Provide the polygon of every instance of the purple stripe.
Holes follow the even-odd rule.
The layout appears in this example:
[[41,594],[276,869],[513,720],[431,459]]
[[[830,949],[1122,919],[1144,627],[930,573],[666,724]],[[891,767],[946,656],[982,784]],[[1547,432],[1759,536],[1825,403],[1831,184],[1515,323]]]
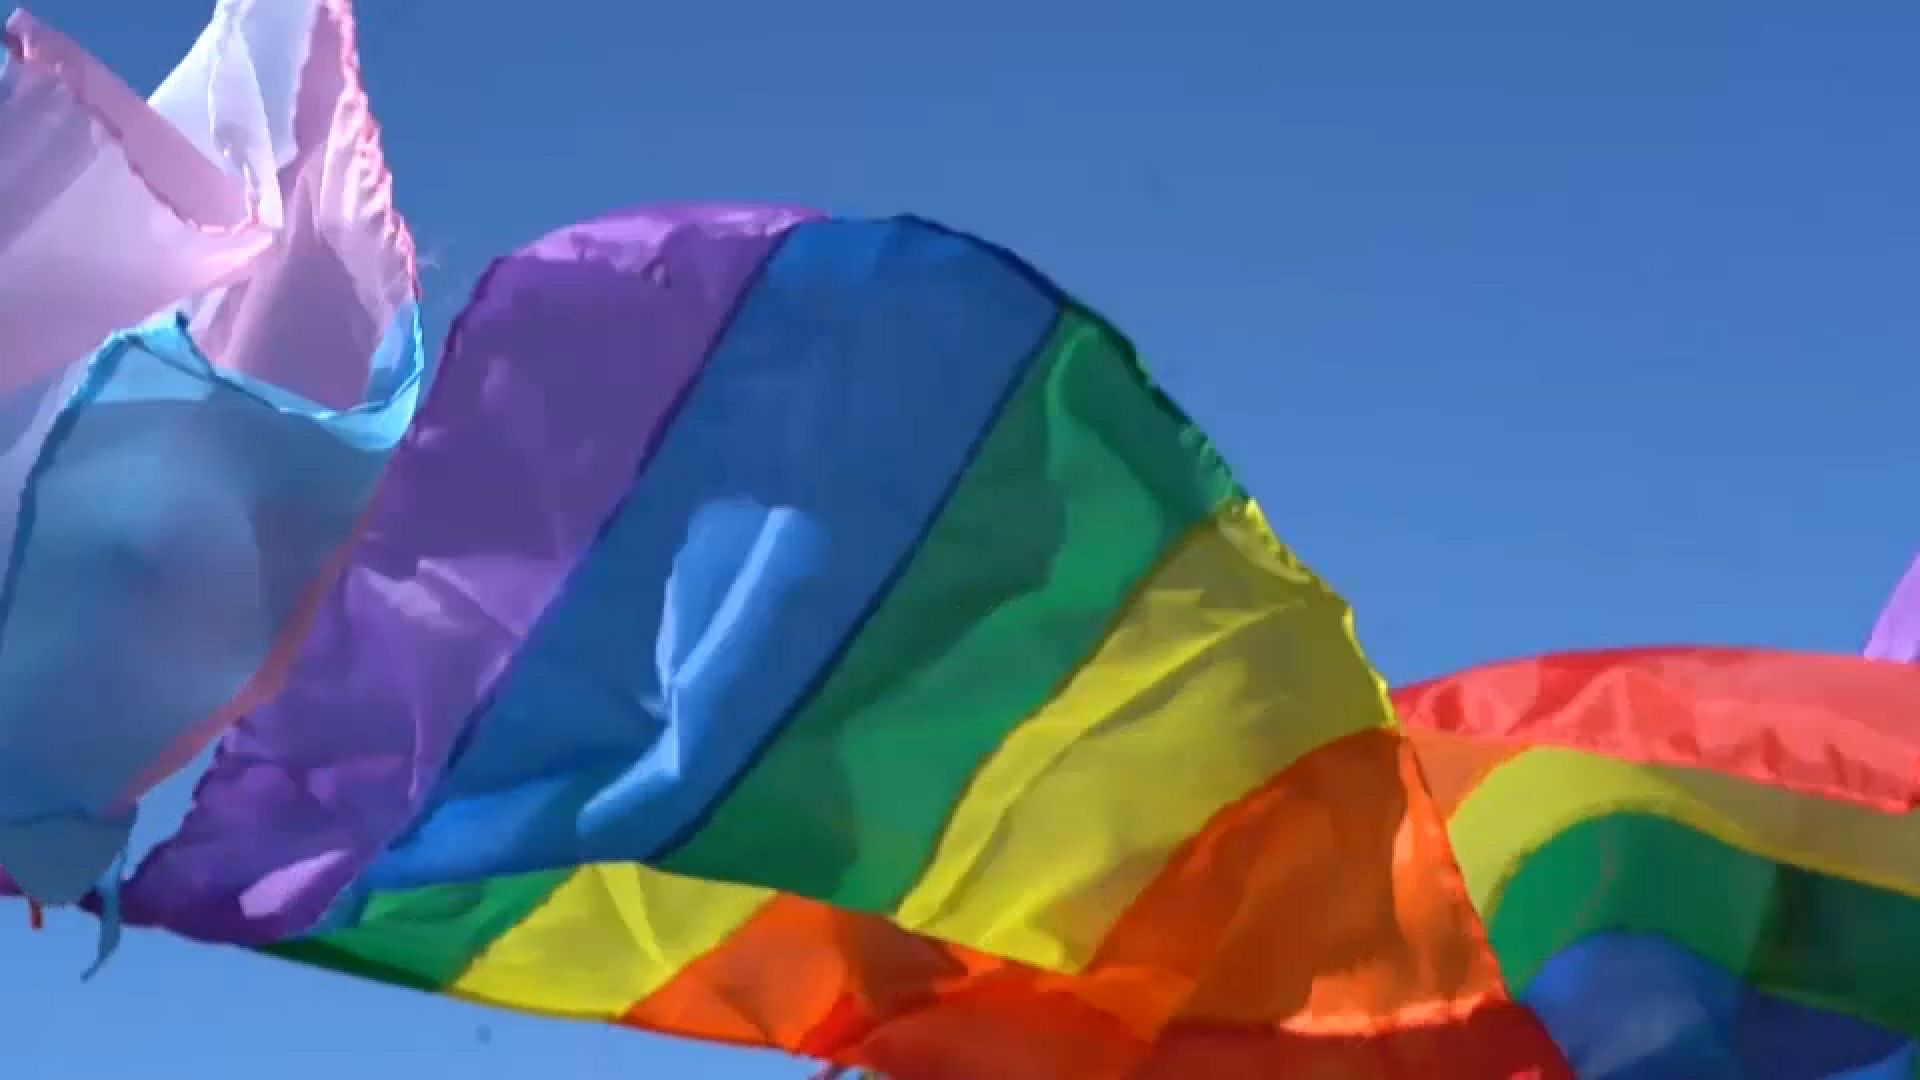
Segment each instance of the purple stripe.
[[627,489],[778,234],[807,216],[798,210],[699,206],[650,210],[565,228],[492,266],[452,334],[438,379],[412,433],[397,453],[340,583],[325,599],[284,691],[225,738],[179,833],[151,853],[125,891],[126,917],[200,939],[257,945],[309,929],[366,864],[412,821],[465,723]]
[[1879,617],[1865,651],[1868,657],[1920,663],[1920,558],[1916,558]]

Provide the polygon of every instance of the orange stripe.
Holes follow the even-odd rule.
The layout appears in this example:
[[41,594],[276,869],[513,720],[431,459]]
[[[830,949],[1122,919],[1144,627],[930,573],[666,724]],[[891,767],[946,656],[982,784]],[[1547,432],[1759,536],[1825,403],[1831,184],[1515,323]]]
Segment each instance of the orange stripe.
[[1432,802],[1443,819],[1450,818],[1465,798],[1493,770],[1529,749],[1524,744],[1501,742],[1409,725],[1406,733],[1423,773]]
[[1386,1076],[1383,1063],[1425,1054],[1483,1063],[1477,1077],[1527,1076],[1527,1064],[1559,1060],[1537,1025],[1508,1006],[1497,971],[1448,853],[1441,817],[1420,791],[1411,749],[1397,734],[1377,730],[1348,737],[1313,753],[1222,813],[1176,855],[1115,926],[1086,970],[1076,975],[1049,973],[910,934],[884,920],[785,896],[769,904],[736,935],[626,1014],[624,1023],[678,1035],[781,1049],[880,1070],[901,1080],[950,1076],[967,1078],[1267,1076],[1278,1061],[1289,1075]]
[[1096,966],[1190,974],[1198,978],[1187,1011],[1195,1019],[1285,1024],[1295,1030],[1350,1034],[1397,1025],[1500,994],[1502,983],[1452,863],[1443,821],[1423,794],[1409,745],[1394,732],[1354,735],[1323,748],[1271,780],[1263,790],[1217,816],[1123,917],[1096,958]]

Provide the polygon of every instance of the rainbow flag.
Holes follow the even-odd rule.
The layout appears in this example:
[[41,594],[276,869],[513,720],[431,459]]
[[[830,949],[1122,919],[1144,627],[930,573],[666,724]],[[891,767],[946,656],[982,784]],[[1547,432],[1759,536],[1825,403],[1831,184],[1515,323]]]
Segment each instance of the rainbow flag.
[[1355,644],[1347,605],[1285,550],[1203,435],[1152,383],[1120,333],[1011,253],[915,218],[852,222],[786,208],[693,206],[633,211],[561,230],[494,264],[450,335],[442,365],[272,697],[228,729],[181,825],[118,890],[124,919],[494,1005],[782,1049],[909,1076],[1230,1076],[1309,1067],[1388,1075],[1477,1060],[1487,1077],[1555,1073],[1556,1051],[1504,993],[1379,680]]
[[559,230],[492,266],[454,329],[434,383],[277,694],[226,735],[179,831],[146,859],[122,892],[128,920],[502,1006],[794,1051],[911,1076],[980,1075],[1230,1075],[1338,1063],[1363,1075],[1395,1075],[1437,1060],[1483,1060],[1488,1077],[1552,1072],[1554,1050],[1504,994],[1379,679],[1354,644],[1347,605],[1283,548],[1203,435],[1152,383],[1115,329],[1007,251],[918,219],[843,220],[777,207],[691,206],[629,212]]
[[[115,634],[148,617],[140,645],[70,626],[11,675],[44,700],[120,701],[78,712],[99,734],[77,742],[20,708],[0,742],[1,852],[43,899],[78,895],[113,860],[139,790],[226,726],[185,822],[121,886],[116,872],[87,902],[113,916],[386,982],[522,1010],[792,1052],[910,1080],[1099,1078],[1904,1076],[1914,1070],[1920,999],[1907,989],[1920,668],[1884,661],[1706,648],[1554,655],[1482,668],[1388,696],[1354,641],[1347,606],[1283,547],[1205,438],[1153,384],[1117,330],[1009,252],[920,219],[850,220],[785,207],[697,205],[634,211],[558,230],[490,268],[435,370],[417,355],[410,254],[360,91],[345,0],[228,3],[157,103],[141,103],[70,44],[24,17],[10,22],[0,83],[0,143],[67,133],[1,173],[0,236],[16,245],[57,223],[95,260],[112,217],[181,209],[139,181],[155,161],[179,166],[233,227],[205,231],[160,213],[155,258],[39,282],[65,304],[9,355],[0,390],[31,390],[24,472],[0,617],[36,632],[75,613]],[[155,455],[127,432],[156,422],[204,455],[165,457],[168,477],[233,502],[231,516],[171,513],[240,553],[210,560],[199,542],[149,545],[151,603],[101,583],[76,607],[74,553],[143,539],[100,492]],[[230,147],[239,175],[294,177],[292,189],[232,183],[165,107],[199,100],[232,48],[247,49],[261,129]],[[34,812],[82,788],[99,842],[80,851]],[[192,700],[165,702],[71,662],[78,642]],[[1875,655],[1912,658],[1912,578],[1875,632]],[[337,181],[351,193],[312,236],[279,217]],[[216,604],[230,633],[166,634],[185,601]],[[73,351],[155,305],[178,307],[76,366]],[[78,206],[68,173],[98,168],[116,198]],[[16,282],[50,259],[30,246],[0,249]],[[213,638],[217,655],[164,660]]]
[[[27,707],[0,716],[0,857],[38,901],[82,900],[105,916],[515,1008],[787,1050],[918,1078],[1423,1072],[1439,1061],[1478,1061],[1488,1077],[1552,1071],[1556,1051],[1505,995],[1382,687],[1353,641],[1346,605],[1285,550],[1201,433],[1155,388],[1114,328],[1008,252],[918,219],[844,220],[776,206],[686,206],[637,211],[562,229],[493,265],[453,331],[440,369],[418,357],[411,253],[362,92],[347,0],[224,1],[182,66],[144,103],[71,43],[22,15],[9,22],[0,91],[0,304],[36,329],[6,344],[0,391],[36,386],[29,470],[8,474],[19,510],[0,613],[44,643],[0,652],[0,698],[21,685],[93,726],[80,742]],[[115,862],[138,794],[219,734],[185,821],[123,881]],[[99,842],[78,846],[42,812],[70,806]],[[145,504],[111,486],[156,475],[173,485]]]
[[1826,1077],[1884,1080],[1914,1076],[1920,1021],[1920,852],[1920,667],[1863,659],[1729,648],[1675,648],[1563,654],[1494,665],[1401,690],[1394,695],[1509,988],[1540,1018],[1582,1080],[1613,1078]]

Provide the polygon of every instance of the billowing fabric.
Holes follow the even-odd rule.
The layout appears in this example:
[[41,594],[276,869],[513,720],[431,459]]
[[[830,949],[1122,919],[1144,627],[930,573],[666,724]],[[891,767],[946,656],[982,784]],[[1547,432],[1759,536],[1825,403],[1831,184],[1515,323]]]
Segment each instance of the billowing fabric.
[[[0,797],[21,808],[0,856],[36,897],[75,896],[118,850],[131,797],[225,727],[184,823],[117,890],[110,879],[89,903],[174,932],[520,1009],[766,1046],[907,1076],[1137,1076],[1417,1069],[1437,1059],[1477,1063],[1484,1076],[1561,1076],[1558,1051],[1504,992],[1380,684],[1353,641],[1346,605],[1281,546],[1200,431],[1155,388],[1118,332],[1008,252],[918,219],[846,220],[780,207],[695,205],[633,211],[562,229],[493,265],[457,323],[424,402],[407,250],[357,85],[344,3],[226,5],[150,108],[115,90],[128,123],[103,122],[91,98],[116,85],[72,47],[17,19],[5,101],[31,88],[40,113],[8,112],[7,179],[36,190],[35,216],[9,233],[64,227],[63,244],[102,243],[55,174],[20,164],[11,149],[63,122],[88,138],[70,157],[118,184],[101,189],[191,242],[109,297],[58,287],[72,324],[14,353],[16,452],[0,461],[17,494],[0,609]],[[188,214],[148,177],[178,161],[224,202]],[[102,738],[79,742],[28,721],[54,712],[100,717]],[[121,662],[107,677],[72,662],[92,649]],[[136,120],[161,133],[154,144],[114,141]]]
[[1559,654],[1481,668],[1396,692],[1395,698],[1447,827],[1453,851],[1510,989],[1544,1022],[1582,1080],[1714,1080],[1718,1078],[1907,1077],[1914,1066],[1920,1014],[1912,973],[1920,968],[1920,697],[1920,666],[1753,649],[1675,648]]
[[[790,222],[742,287],[659,430],[618,418],[630,480],[595,508],[595,530],[491,677],[452,718],[461,738],[419,814],[361,874],[357,886],[387,892],[625,861],[836,901],[958,943],[1064,972],[1081,969],[1160,866],[1217,814],[1320,746],[1392,723],[1377,680],[1351,642],[1343,604],[1281,549],[1207,444],[1143,379],[1115,333],[1004,253],[918,220]],[[599,433],[543,387],[568,375],[520,319],[561,315],[578,268],[505,294],[483,290],[457,348],[512,359],[537,384],[512,404],[577,439]],[[644,245],[673,221],[604,222],[575,258],[635,290],[692,289]],[[329,665],[295,677],[332,694],[307,717],[366,714],[361,675]],[[509,572],[467,582],[461,603],[489,615],[529,589],[498,547],[484,552]],[[544,495],[555,473],[522,465],[487,470],[470,497],[498,503],[513,480]],[[872,768],[912,772],[936,812],[908,816],[913,797],[871,797]],[[411,604],[395,614],[440,642],[448,616]],[[681,234],[689,245],[722,233],[740,215],[724,210]],[[647,359],[627,350],[581,350],[589,363],[619,370]],[[301,774],[352,762],[337,743],[319,760],[287,763]],[[923,680],[937,680],[953,720],[939,723]],[[873,879],[857,896],[832,883],[857,871]],[[1044,652],[1018,613],[1053,629]],[[1177,750],[1188,767],[1171,779],[1157,765]],[[368,667],[418,672],[385,651]],[[1055,838],[1089,837],[1083,858]],[[1111,541],[1119,527],[1138,537],[1138,550]],[[453,355],[445,379],[474,378]],[[1083,530],[1081,516],[1104,514],[1108,527]],[[620,340],[571,318],[592,340]],[[465,531],[436,541],[473,545]]]
[[314,608],[353,537],[385,462],[410,422],[423,382],[410,240],[391,203],[390,184],[356,75],[347,10],[336,0],[221,3],[191,53],[145,103],[82,51],[24,14],[9,19],[0,92],[0,388],[0,534],[8,542],[0,595],[0,865],[34,899],[70,903],[100,879],[124,848],[137,798],[276,689]]
[[1462,921],[1467,899],[1446,855],[1442,821],[1422,794],[1406,739],[1375,730],[1315,751],[1254,795],[1222,811],[1157,873],[1078,972],[1059,973],[905,930],[897,921],[774,891],[671,875],[636,864],[615,864],[372,895],[350,926],[269,947],[273,954],[363,977],[538,1014],[601,1021],[734,1045],[772,1047],[839,1064],[875,1066],[897,1080],[982,1076],[1019,1080],[1294,1076],[1563,1078],[1571,1075],[1534,1017],[1507,998],[1485,946]]
[[1840,1078],[1847,1080],[1911,1080],[1916,1062],[1915,1042],[1902,1032],[1788,997],[1762,992],[1720,965],[1656,933],[1618,930],[1596,932],[1555,953],[1534,975],[1524,998],[1580,1067],[1582,1077],[1619,1078],[1785,1080]]
[[220,746],[181,829],[147,858],[127,891],[128,917],[208,940],[263,944],[308,930],[420,812],[456,743],[568,579],[600,538],[608,513],[624,494],[691,383],[741,288],[781,233],[803,217],[796,210],[711,206],[618,217],[565,229],[492,266],[450,336],[434,391],[394,458],[339,580],[321,604],[281,694],[241,721]]
[[[787,1051],[906,1080],[1232,1080],[1274,1076],[1540,1078],[1895,1077],[1915,1064],[1920,666],[1752,649],[1678,648],[1559,654],[1488,666],[1389,695],[1356,644],[1346,603],[1286,550],[1200,430],[1155,386],[1118,330],[1009,252],[915,217],[857,221],[778,206],[700,204],[636,209],[560,229],[491,266],[430,374],[419,350],[411,256],[359,86],[346,0],[233,0],[148,104],[30,18],[10,21],[0,95],[0,517],[0,861],[29,895],[341,972],[508,1008]],[[139,794],[218,736],[184,823],[122,883],[115,870]],[[1875,657],[1912,658],[1911,578],[1874,635]]]
[[682,206],[633,211],[565,228],[494,264],[455,326],[431,393],[398,448],[274,695],[226,733],[180,830],[144,860],[122,895],[132,921],[508,1007],[764,1046],[904,1075],[1179,1076],[1337,1067],[1367,1074],[1444,1058],[1483,1063],[1485,1076],[1561,1076],[1557,1050],[1505,994],[1379,681],[1353,641],[1346,605],[1279,543],[1205,438],[1152,384],[1118,331],[1008,253],[919,219],[834,220],[780,207]]
[[[1353,644],[1345,605],[1282,548],[1199,431],[1149,382],[1120,334],[1008,253],[918,219],[829,220],[782,208],[698,206],[640,210],[566,228],[495,265],[456,326],[434,392],[374,504],[363,540],[281,695],[229,736],[180,837],[152,857],[128,891],[133,917],[347,971],[535,1012],[592,1018],[936,1076],[969,1044],[986,1074],[1042,1076],[1074,1060],[1096,1075],[1186,1075],[1195,1062],[1368,1061],[1436,1051],[1489,1062],[1489,1076],[1551,1074],[1556,1052],[1503,994],[1375,676]],[[317,804],[296,778],[351,777],[352,798]]]

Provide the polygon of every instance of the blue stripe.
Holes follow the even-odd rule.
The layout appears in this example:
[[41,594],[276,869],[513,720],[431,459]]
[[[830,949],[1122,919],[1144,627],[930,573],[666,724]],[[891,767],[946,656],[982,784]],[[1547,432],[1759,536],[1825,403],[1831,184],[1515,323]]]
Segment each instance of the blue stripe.
[[366,875],[367,886],[400,888],[601,861],[647,859],[695,821],[808,693],[905,563],[1050,329],[1058,308],[1052,296],[983,245],[913,220],[808,223],[791,231],[742,305],[651,462],[476,718],[429,811]]
[[1582,1080],[1907,1080],[1914,1075],[1915,1045],[1909,1036],[1853,1017],[1793,1002],[1756,990],[1731,973],[1657,935],[1612,930],[1587,937],[1552,956],[1530,983],[1522,999],[1540,1018]]

